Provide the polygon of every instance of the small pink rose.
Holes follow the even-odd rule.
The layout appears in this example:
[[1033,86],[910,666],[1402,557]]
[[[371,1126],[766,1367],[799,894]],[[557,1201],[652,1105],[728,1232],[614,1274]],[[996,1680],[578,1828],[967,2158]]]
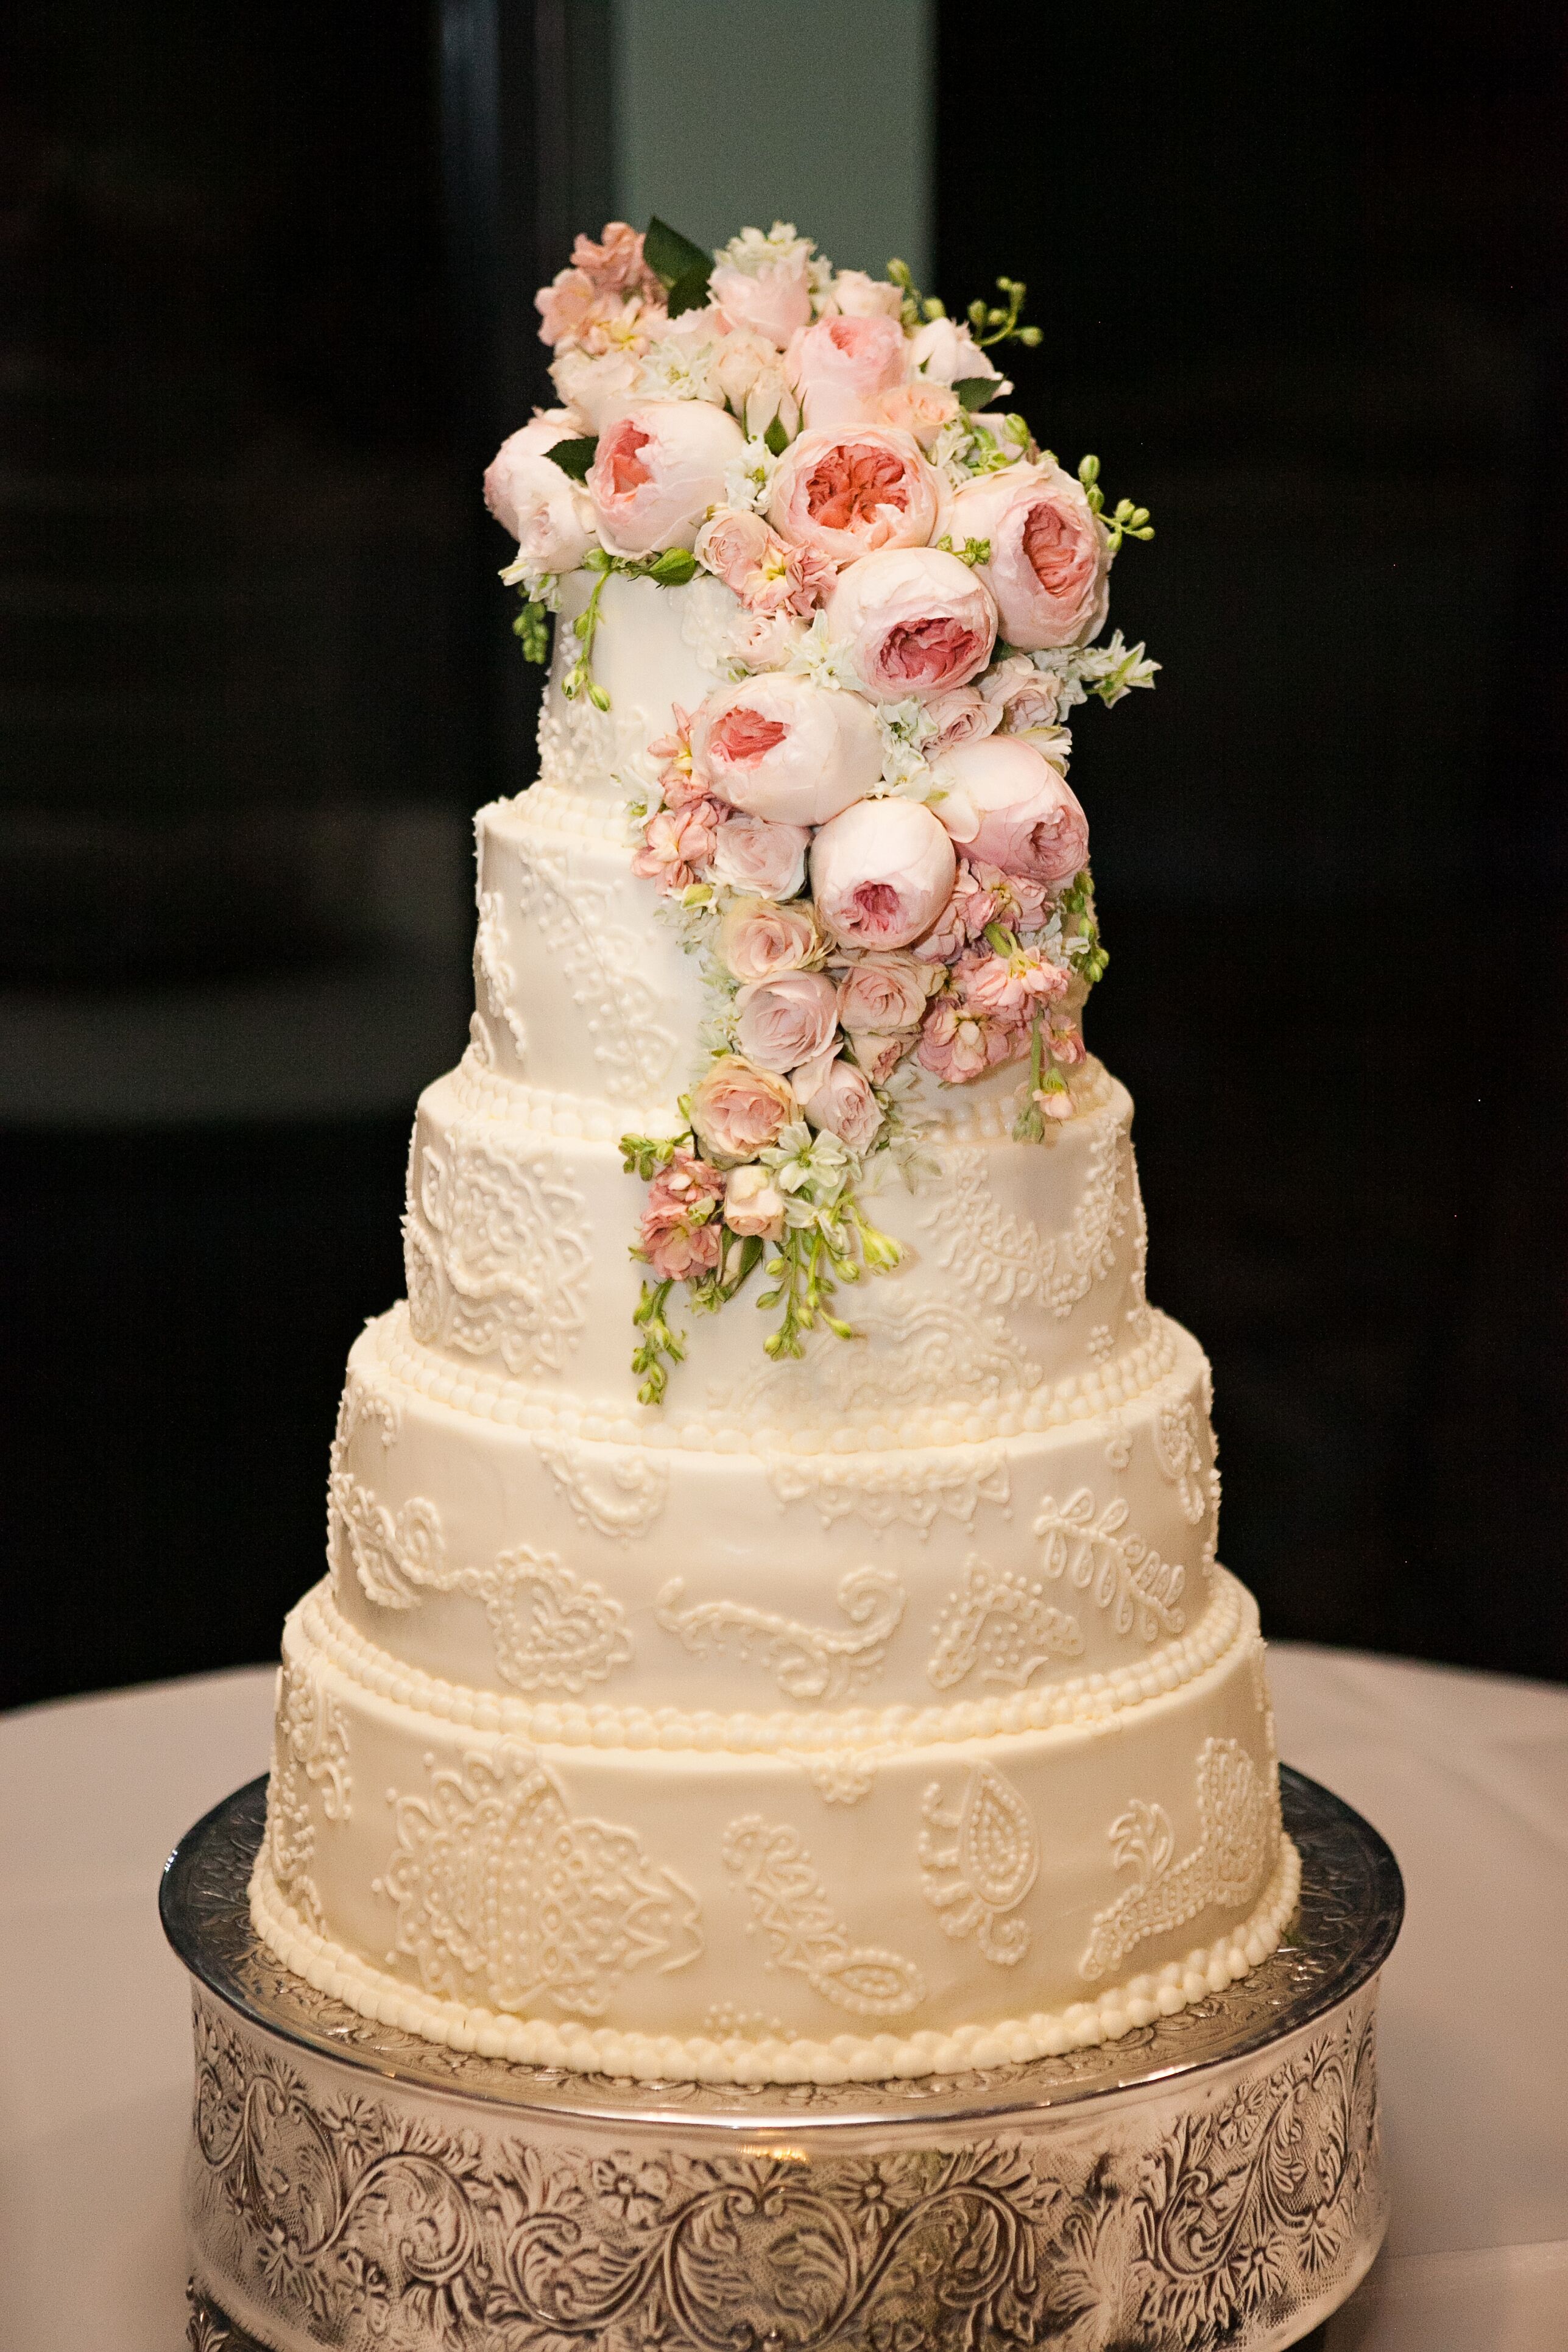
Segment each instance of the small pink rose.
[[860,317],[840,315],[825,317],[793,338],[786,356],[808,430],[870,422],[879,394],[902,381],[906,372],[906,343],[899,320],[887,316]]
[[730,632],[729,651],[733,663],[752,672],[782,669],[796,656],[807,635],[807,625],[802,618],[784,611],[772,614],[750,613],[742,608]]
[[549,370],[559,397],[577,421],[574,430],[584,436],[602,435],[634,402],[640,375],[640,360],[636,353],[619,349],[596,356],[573,347],[560,352]]
[[1013,389],[986,353],[976,344],[967,324],[946,318],[931,320],[917,330],[908,347],[910,371],[931,383],[947,386],[981,378],[990,380],[994,388],[989,397],[1003,397]]
[[1040,671],[1025,655],[1016,655],[992,666],[978,681],[978,690],[992,713],[992,728],[1015,734],[1049,727],[1058,719],[1060,680],[1053,675]]
[[971,686],[932,697],[925,705],[925,714],[935,731],[921,745],[928,761],[933,760],[945,751],[995,731],[1000,715],[982,692]]
[[811,316],[811,299],[807,274],[807,256],[804,251],[764,262],[753,272],[721,263],[710,276],[710,295],[734,326],[753,331],[782,350],[799,331],[808,325]]
[[914,1028],[895,1033],[846,1031],[857,1062],[873,1087],[881,1086],[898,1065],[920,1042],[921,1030]]
[[880,777],[882,743],[873,713],[858,696],[817,686],[802,676],[768,673],[706,698],[692,722],[693,771],[713,793],[748,813],[791,824],[820,824],[870,792]]
[[736,891],[776,900],[792,900],[804,883],[810,835],[806,827],[776,823],[742,813],[726,818],[720,827],[710,866],[711,879]]
[[899,700],[911,695],[927,698],[966,685],[988,662],[996,633],[996,612],[989,593],[968,565],[945,551],[923,547],[880,550],[863,557],[841,576],[826,606],[829,633],[847,646],[850,660],[865,693],[876,700]]
[[837,272],[830,291],[830,305],[843,315],[857,318],[878,317],[900,318],[903,296],[900,288],[886,279],[872,279],[868,273],[851,268]]
[[942,485],[909,434],[868,425],[806,432],[784,452],[772,479],[768,506],[770,519],[785,540],[838,564],[848,563],[877,548],[925,545],[934,530]]
[[773,1184],[768,1170],[753,1163],[733,1169],[729,1175],[725,1190],[724,1222],[739,1235],[773,1241],[783,1234],[786,1202]]
[[847,1032],[892,1033],[914,1027],[923,1016],[932,978],[929,969],[906,951],[894,950],[868,952],[851,963],[839,984],[837,994],[838,1019]]
[[708,511],[721,499],[725,470],[744,447],[744,437],[734,418],[705,401],[646,401],[629,409],[602,435],[585,483],[605,542],[615,552],[640,555],[678,547],[689,549]]
[[837,1031],[836,991],[822,974],[795,971],[742,987],[737,1001],[736,1041],[742,1055],[761,1068],[783,1075],[826,1050]]
[[963,845],[969,857],[1050,886],[1066,882],[1088,862],[1088,819],[1062,773],[1024,737],[995,735],[958,747],[932,763],[932,772],[943,797],[935,803],[943,824]]
[[877,404],[878,415],[885,425],[910,435],[922,449],[929,452],[945,427],[963,415],[962,404],[957,395],[946,387],[917,377],[880,394]]
[[724,911],[719,929],[718,954],[727,970],[743,984],[760,983],[788,972],[800,971],[820,953],[824,942],[815,909],[809,900],[793,898],[780,903],[763,895],[732,899]]
[[712,1161],[725,1168],[755,1159],[794,1116],[797,1106],[793,1090],[783,1077],[761,1069],[736,1055],[723,1055],[714,1059],[691,1093],[692,1127]]
[[929,809],[917,803],[892,798],[862,801],[821,827],[813,842],[809,862],[812,888],[820,918],[832,935],[847,947],[881,950],[903,948],[921,936],[935,921],[950,895],[957,863],[950,838]]
[[1082,486],[1050,459],[972,480],[954,495],[944,512],[943,524],[957,544],[972,538],[989,541],[990,557],[976,568],[996,602],[1005,639],[1025,651],[1070,646],[1091,640],[1104,623],[1108,607],[1110,559],[1105,528],[1091,510]]
[[795,1073],[795,1083],[804,1113],[811,1126],[835,1134],[851,1150],[861,1153],[868,1150],[884,1119],[865,1072],[835,1051],[825,1054]]

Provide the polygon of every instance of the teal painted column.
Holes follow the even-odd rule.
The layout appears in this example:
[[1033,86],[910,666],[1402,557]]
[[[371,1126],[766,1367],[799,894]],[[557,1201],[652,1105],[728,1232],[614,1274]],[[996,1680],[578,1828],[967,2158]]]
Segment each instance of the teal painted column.
[[706,247],[750,225],[767,229],[776,217],[791,220],[838,265],[880,272],[890,256],[904,257],[922,283],[931,256],[931,182],[934,5],[929,0],[614,0],[612,16],[615,180],[617,215],[641,226],[654,212]]

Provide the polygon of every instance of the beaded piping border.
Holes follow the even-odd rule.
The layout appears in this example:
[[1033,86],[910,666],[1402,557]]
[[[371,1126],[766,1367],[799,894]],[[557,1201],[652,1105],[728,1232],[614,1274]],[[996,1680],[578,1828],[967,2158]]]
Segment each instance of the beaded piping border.
[[450,1684],[378,1649],[342,1617],[325,1579],[298,1602],[284,1636],[297,1625],[300,1643],[356,1689],[389,1704],[485,1734],[521,1737],[544,1746],[742,1756],[922,1748],[997,1738],[1090,1729],[1141,1704],[1181,1690],[1219,1668],[1257,1638],[1257,1608],[1238,1580],[1216,1568],[1213,1601],[1194,1631],[1135,1664],[1017,1693],[936,1707],[860,1708],[811,1717],[777,1711],[766,1714],[542,1702]]

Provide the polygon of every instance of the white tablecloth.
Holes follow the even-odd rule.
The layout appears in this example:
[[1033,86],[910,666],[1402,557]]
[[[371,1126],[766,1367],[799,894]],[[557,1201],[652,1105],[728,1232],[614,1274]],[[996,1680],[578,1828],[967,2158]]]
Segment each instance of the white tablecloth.
[[[1331,2352],[1564,2352],[1568,2326],[1568,1690],[1283,1645],[1270,1652],[1283,1756],[1351,1801],[1388,1837],[1405,1868],[1410,1909],[1385,1977],[1380,2050],[1394,2218],[1386,2250],[1360,2294],[1330,2327]],[[185,1979],[161,1939],[154,1902],[159,1865],[187,1824],[266,1764],[272,1675],[253,1670],[52,1706],[0,1721],[0,2300],[4,2352],[173,2352],[184,2341],[184,2260],[177,2205],[191,2069]]]

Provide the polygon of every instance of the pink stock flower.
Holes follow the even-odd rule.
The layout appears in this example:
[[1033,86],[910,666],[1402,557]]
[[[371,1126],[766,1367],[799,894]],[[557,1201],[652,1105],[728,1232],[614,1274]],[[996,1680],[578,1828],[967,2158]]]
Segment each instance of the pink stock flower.
[[946,993],[934,1002],[923,1024],[919,1052],[919,1062],[945,1084],[963,1084],[1030,1049],[1028,1027],[1006,1021]]
[[679,893],[700,878],[712,859],[723,812],[717,802],[704,797],[683,805],[662,808],[646,824],[643,845],[633,855],[632,870],[640,877],[653,879],[663,895]]
[[930,929],[950,896],[957,862],[950,839],[930,810],[915,802],[891,798],[859,802],[817,830],[808,859],[812,887],[820,918],[830,933],[847,947],[883,950],[906,947]]
[[784,453],[770,485],[768,516],[786,540],[837,564],[848,563],[878,548],[924,545],[931,538],[937,517],[941,483],[910,436],[875,425],[806,431]]
[[1105,620],[1109,598],[1110,553],[1104,527],[1091,510],[1083,487],[1050,459],[974,479],[955,494],[944,512],[944,525],[958,544],[970,538],[989,541],[990,557],[976,568],[997,603],[1004,638],[1024,651],[1066,646],[1092,639]]
[[806,427],[813,430],[868,422],[873,417],[879,394],[902,381],[906,372],[906,344],[899,320],[884,316],[826,316],[793,338],[786,357],[793,381],[799,392]]
[[723,508],[704,524],[694,544],[698,559],[735,593],[747,610],[766,614],[783,611],[800,615],[809,614],[822,602],[837,577],[834,563],[812,548],[788,545],[756,512]]
[[868,1149],[883,1121],[883,1114],[873,1095],[870,1084],[863,1069],[842,1058],[837,1046],[794,1073],[794,1083],[806,1119],[813,1127],[833,1133],[850,1150],[861,1153]]
[[860,697],[818,686],[801,675],[767,673],[707,698],[694,718],[691,737],[694,771],[709,788],[740,809],[778,822],[804,825],[821,824],[871,791],[879,778],[883,748],[874,715]]
[[640,1243],[644,1256],[659,1279],[689,1279],[715,1268],[719,1263],[722,1221],[712,1213],[712,1205],[725,1195],[724,1173],[684,1149],[678,1149],[670,1161],[658,1171],[650,1186],[641,1223]]
[[1050,962],[1040,950],[1023,949],[1015,953],[998,954],[986,946],[968,949],[953,966],[952,981],[966,1005],[1008,1021],[1029,1020],[1041,1005],[1060,1001],[1070,985],[1070,975],[1066,970]]
[[836,991],[823,974],[796,971],[742,987],[737,1000],[736,1041],[742,1055],[763,1069],[783,1075],[825,1053],[837,1032]]
[[725,470],[744,447],[744,437],[734,418],[707,402],[692,401],[645,401],[629,409],[603,433],[585,482],[603,539],[614,551],[637,555],[679,547],[690,549],[706,513],[721,499]]
[[571,257],[573,268],[584,274],[598,290],[641,294],[662,304],[662,284],[645,262],[644,235],[622,221],[607,222],[598,243],[580,233],[575,239]]
[[764,261],[754,272],[721,263],[710,273],[710,294],[735,326],[754,331],[782,350],[811,320],[811,299],[807,273],[808,257],[805,250]]
[[713,1060],[691,1094],[692,1128],[715,1163],[728,1167],[755,1159],[795,1115],[797,1105],[793,1089],[784,1077],[763,1070],[737,1055],[723,1055]]
[[810,834],[805,826],[783,824],[744,814],[728,816],[720,827],[711,866],[711,878],[735,890],[776,900],[791,900],[804,884]]
[[1088,819],[1062,773],[1024,737],[994,735],[954,748],[931,764],[942,797],[935,803],[942,823],[973,859],[997,866],[1005,873],[1054,886],[1067,880],[1088,862]]
[[1074,1025],[1057,1027],[1054,1023],[1047,1042],[1050,1052],[1056,1061],[1066,1066],[1072,1066],[1082,1063],[1086,1055],[1086,1049],[1081,1031]]
[[996,612],[989,593],[968,565],[942,550],[921,547],[882,549],[862,557],[842,574],[826,604],[826,619],[830,635],[845,643],[862,690],[874,700],[899,700],[911,695],[929,698],[965,685],[986,666],[996,634]]

